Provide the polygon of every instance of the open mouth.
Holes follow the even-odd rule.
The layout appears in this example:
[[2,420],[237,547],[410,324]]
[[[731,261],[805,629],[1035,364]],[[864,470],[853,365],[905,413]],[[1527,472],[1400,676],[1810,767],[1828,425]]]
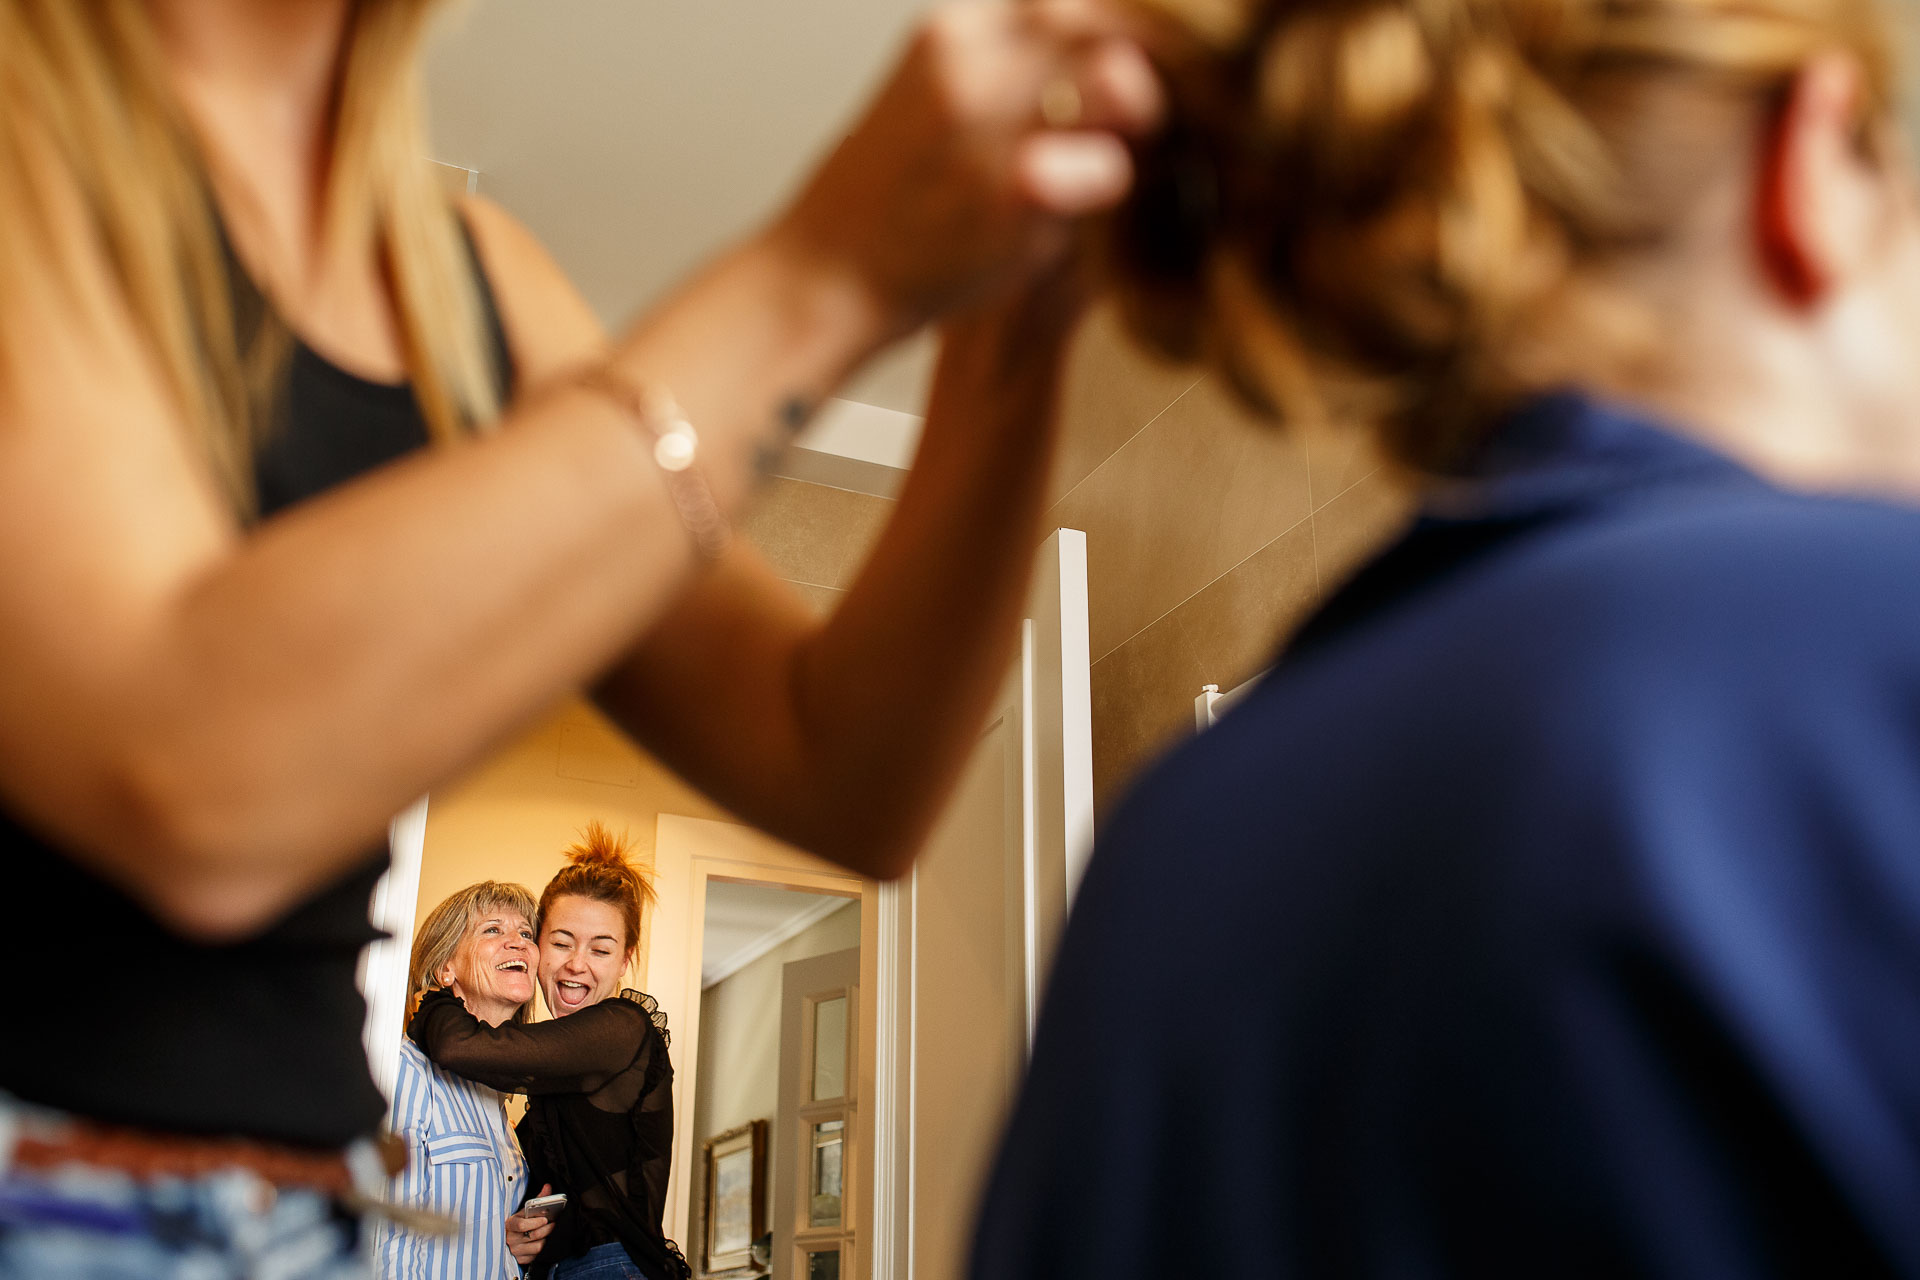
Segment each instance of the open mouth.
[[500,971],[523,973],[529,972],[526,962],[518,960],[511,960],[497,965],[496,969]]
[[587,999],[590,993],[589,988],[581,983],[561,980],[556,982],[557,994],[561,1002],[570,1006],[578,1005]]

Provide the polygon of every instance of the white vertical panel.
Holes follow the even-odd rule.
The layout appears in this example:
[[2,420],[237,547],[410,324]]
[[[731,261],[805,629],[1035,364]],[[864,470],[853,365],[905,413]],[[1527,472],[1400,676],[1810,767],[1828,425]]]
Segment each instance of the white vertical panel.
[[390,1101],[396,1076],[403,1019],[408,998],[407,971],[415,922],[429,798],[423,796],[391,821],[389,831],[390,866],[377,885],[371,906],[371,922],[389,936],[368,945],[360,960],[359,985],[368,1007],[363,1039],[375,1083]]
[[1031,703],[1035,773],[1034,814],[1039,872],[1034,887],[1034,912],[1040,924],[1030,958],[1036,990],[1050,961],[1065,914],[1093,844],[1093,804],[1089,628],[1087,612],[1086,535],[1079,530],[1057,529],[1041,547],[1028,605],[1033,631],[1033,695]]
[[873,1225],[870,1249],[871,1280],[904,1280],[911,1275],[912,1167],[913,1159],[912,1023],[914,872],[905,877],[881,884],[878,895],[876,1070],[873,1115]]
[[1058,781],[1060,809],[1058,819],[1069,904],[1079,885],[1094,844],[1094,804],[1090,676],[1091,666],[1086,533],[1062,528],[1051,539],[1051,560],[1056,578],[1049,601],[1056,609],[1055,649],[1048,656],[1059,673],[1058,697],[1060,770]]

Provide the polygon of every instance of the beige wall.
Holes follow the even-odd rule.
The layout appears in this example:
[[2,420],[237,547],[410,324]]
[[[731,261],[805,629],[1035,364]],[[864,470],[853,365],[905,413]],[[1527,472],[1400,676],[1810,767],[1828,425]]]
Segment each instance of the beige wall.
[[822,613],[829,612],[843,596],[895,506],[894,500],[781,477],[767,481],[741,525],[741,532],[760,552],[778,574]]
[[[570,699],[529,732],[458,784],[430,796],[418,904],[419,919],[457,888],[484,879],[518,881],[537,895],[563,863],[561,854],[595,818],[633,839],[637,861],[651,864],[657,815],[664,812],[723,818],[726,814],[639,750],[595,709],[580,699]],[[644,986],[644,973],[632,977]]]
[[968,1243],[986,1171],[1024,1071],[1026,1058],[1021,845],[1020,731],[1016,719],[1001,715],[987,731],[961,779],[954,804],[933,834],[911,879],[912,942],[909,1035],[912,1077],[909,1093],[912,1200],[910,1267],[915,1280],[959,1280],[965,1274]]
[[[421,917],[451,892],[482,879],[518,881],[537,894],[562,863],[561,852],[592,818],[631,835],[640,861],[651,862],[657,816],[662,813],[725,819],[727,814],[636,747],[598,711],[582,699],[569,699],[525,734],[454,785],[436,791],[430,799],[418,903]],[[741,533],[763,551],[777,573],[819,611],[829,610],[843,592],[894,505],[892,500],[779,478],[768,485],[741,523]]]
[[[783,966],[789,962],[859,947],[861,924],[859,903],[852,901],[702,993],[700,1023],[701,1048],[692,1113],[695,1161],[699,1165],[704,1142],[716,1135],[759,1118],[768,1121],[769,1173],[765,1210],[767,1222],[772,1222],[772,1125],[777,1107]],[[704,1167],[695,1168],[692,1227],[683,1248],[697,1269],[704,1235]]]
[[1214,377],[1152,361],[1126,341],[1110,313],[1095,314],[1075,345],[1065,393],[1063,451],[1054,477],[1049,525],[1082,529],[1088,536],[1095,788],[1104,806],[1143,763],[1192,728],[1192,702],[1206,682],[1228,689],[1268,666],[1282,637],[1406,517],[1407,501],[1354,438],[1307,438],[1260,423],[1230,402]]

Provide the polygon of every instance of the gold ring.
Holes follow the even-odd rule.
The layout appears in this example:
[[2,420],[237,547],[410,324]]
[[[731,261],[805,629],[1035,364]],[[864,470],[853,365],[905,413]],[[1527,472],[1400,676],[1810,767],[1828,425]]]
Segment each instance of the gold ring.
[[1048,127],[1056,129],[1070,129],[1080,123],[1083,110],[1082,94],[1072,78],[1061,75],[1048,82],[1042,89],[1039,104],[1041,118]]

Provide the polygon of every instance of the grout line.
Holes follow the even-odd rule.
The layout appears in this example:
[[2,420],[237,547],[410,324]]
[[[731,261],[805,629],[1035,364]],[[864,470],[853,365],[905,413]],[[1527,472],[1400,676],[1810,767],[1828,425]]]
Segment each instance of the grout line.
[[[1382,464],[1377,464],[1337,493],[1328,498],[1324,505],[1330,505],[1378,473],[1382,468]],[[1314,507],[1313,510],[1318,511],[1321,507]]]
[[1171,399],[1158,411],[1144,422],[1123,441],[1106,455],[1100,462],[1049,506],[1049,512],[1063,503],[1103,469],[1141,434],[1205,380],[1204,371],[1187,387]]
[[[879,494],[866,489],[853,488],[843,484],[792,476],[776,470],[768,474],[770,479],[786,480],[791,483],[856,495],[896,505],[899,501],[898,489],[894,495]],[[896,468],[884,468],[895,473],[899,476],[898,484],[903,487],[909,471]],[[885,465],[875,463],[866,465],[881,467]],[[857,459],[847,459],[851,461],[862,461]]]
[[1317,522],[1316,513],[1308,517],[1313,526],[1311,531],[1312,545],[1312,556],[1315,580],[1316,597],[1323,591],[1317,535]]
[[833,591],[844,595],[849,588],[825,583],[815,583],[801,579],[780,577],[779,580],[790,585],[798,585]]
[[[1310,523],[1312,516],[1310,512],[1299,521],[1283,530],[1202,585],[1115,645],[1090,663],[1090,667],[1096,665],[1152,628],[1199,595],[1284,537],[1296,531],[1301,525]],[[1316,562],[1316,588],[1318,583]]]

